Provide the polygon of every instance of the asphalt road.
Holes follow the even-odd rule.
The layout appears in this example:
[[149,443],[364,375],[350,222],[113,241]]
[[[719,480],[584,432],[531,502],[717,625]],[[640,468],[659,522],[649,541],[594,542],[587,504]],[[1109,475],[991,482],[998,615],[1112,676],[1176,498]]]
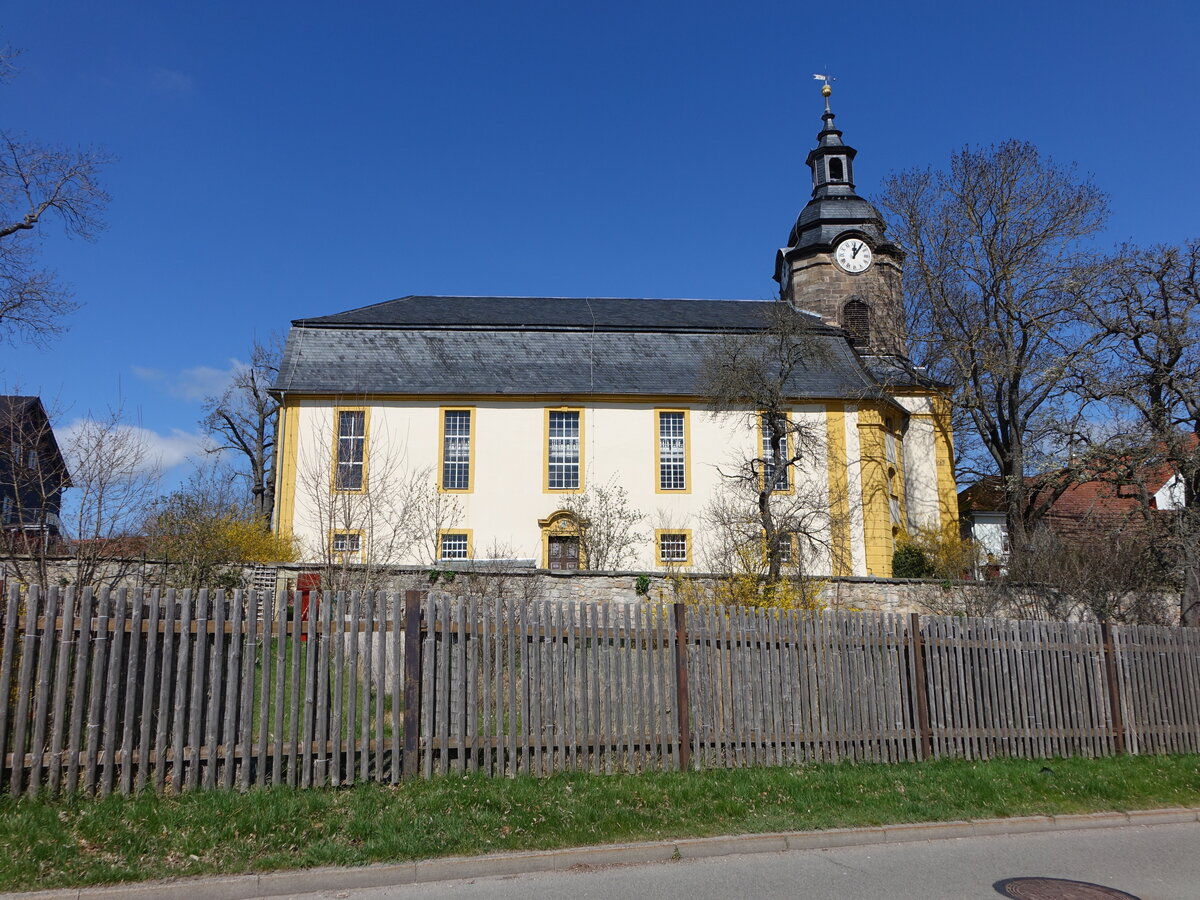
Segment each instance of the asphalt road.
[[516,876],[498,876],[471,880],[293,895],[298,900],[395,900],[399,898],[487,898],[491,900],[536,900],[540,898],[637,898],[641,900],[705,900],[709,898],[855,898],[889,900],[956,898],[999,898],[993,884],[1008,877],[1039,876],[1078,880],[1118,889],[1144,900],[1200,900],[1200,822],[1012,835],[729,856],[644,865],[615,866]]

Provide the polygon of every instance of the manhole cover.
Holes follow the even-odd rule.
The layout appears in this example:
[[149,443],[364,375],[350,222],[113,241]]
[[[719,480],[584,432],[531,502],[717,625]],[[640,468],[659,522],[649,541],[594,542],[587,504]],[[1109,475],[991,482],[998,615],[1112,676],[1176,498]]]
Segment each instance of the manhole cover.
[[1117,889],[1091,883],[1063,879],[1039,877],[1019,877],[998,881],[993,886],[1001,895],[1019,900],[1140,900],[1133,895]]

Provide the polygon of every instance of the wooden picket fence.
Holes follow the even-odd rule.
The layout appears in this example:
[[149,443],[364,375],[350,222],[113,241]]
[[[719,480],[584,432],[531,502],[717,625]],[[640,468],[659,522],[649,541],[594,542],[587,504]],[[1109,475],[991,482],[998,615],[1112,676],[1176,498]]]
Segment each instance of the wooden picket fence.
[[69,588],[9,593],[0,623],[0,790],[21,793],[173,791],[283,784],[305,787],[476,771],[496,775],[689,769],[842,760],[900,761],[944,757],[1039,757],[1200,751],[1200,630],[858,613],[456,598],[422,592],[291,596],[251,592],[77,592]]

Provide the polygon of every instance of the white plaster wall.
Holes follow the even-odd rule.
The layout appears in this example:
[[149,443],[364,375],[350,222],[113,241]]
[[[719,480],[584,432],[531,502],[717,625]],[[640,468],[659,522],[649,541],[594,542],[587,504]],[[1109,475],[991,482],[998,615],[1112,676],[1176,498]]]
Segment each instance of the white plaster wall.
[[1006,518],[1004,513],[975,511],[970,513],[971,521],[971,537],[976,541],[982,556],[992,556],[995,560],[1003,560],[1006,555],[1004,551],[1006,528]]
[[[657,474],[654,440],[655,409],[689,407],[651,403],[546,404],[526,402],[486,401],[461,403],[374,400],[368,410],[368,486],[376,487],[407,472],[427,470],[430,484],[436,480],[440,431],[439,411],[443,406],[475,407],[473,491],[454,495],[463,512],[453,527],[471,530],[475,557],[487,557],[496,545],[508,555],[542,562],[542,537],[538,522],[563,507],[564,495],[544,492],[545,409],[582,408],[584,487],[616,481],[628,491],[630,506],[644,514],[642,552],[630,568],[650,570],[657,568],[654,529],[664,527],[692,529],[694,562],[701,537],[703,509],[724,481],[718,469],[756,452],[757,430],[739,414],[714,416],[701,406],[689,408],[689,493],[656,493]],[[298,478],[293,529],[310,547],[323,547],[326,529],[312,496],[313,486],[328,489],[334,415],[330,405],[305,400],[300,407],[298,434]],[[798,490],[828,497],[824,405],[796,406],[792,416],[817,436],[816,454],[800,470]],[[860,507],[857,554],[863,557]],[[419,564],[426,561],[416,555],[396,562]],[[824,551],[818,572],[828,571],[828,554]],[[852,431],[857,455],[857,427]]]
[[941,526],[938,492],[938,478],[934,422],[929,418],[914,416],[909,419],[903,442],[903,456],[908,520],[910,529],[937,529]]
[[1182,509],[1185,503],[1185,488],[1183,480],[1179,474],[1174,474],[1154,496],[1156,508],[1162,510]]

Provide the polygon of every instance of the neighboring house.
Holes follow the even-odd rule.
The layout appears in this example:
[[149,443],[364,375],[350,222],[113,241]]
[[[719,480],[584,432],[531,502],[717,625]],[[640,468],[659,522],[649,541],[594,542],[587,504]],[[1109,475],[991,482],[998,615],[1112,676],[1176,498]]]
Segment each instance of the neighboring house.
[[43,405],[38,397],[0,395],[0,530],[7,546],[19,549],[33,541],[45,546],[55,543],[61,536],[60,510],[63,490],[70,486],[68,471]]
[[[1166,511],[1180,509],[1184,504],[1184,485],[1179,473],[1165,460],[1151,460],[1132,473],[1122,476],[1114,474],[1069,484],[1042,515],[1039,525],[1062,537],[1079,539],[1105,536],[1143,527],[1143,490],[1149,510]],[[964,489],[958,495],[962,536],[974,539],[980,550],[984,565],[996,570],[1006,562],[1010,551],[1007,528],[1005,499],[1000,477],[986,477]],[[1032,476],[1025,481],[1032,491],[1039,482]],[[1063,480],[1072,477],[1069,469],[1061,473]]]
[[[811,341],[809,365],[786,385],[791,418],[813,440],[802,465],[781,492],[811,504],[806,568],[820,574],[889,576],[896,536],[901,529],[957,527],[948,402],[943,388],[906,360],[901,298],[902,252],[886,239],[880,213],[853,191],[854,149],[843,144],[827,103],[817,147],[807,155],[814,189],[775,265],[779,301],[412,296],[292,323],[274,392],[281,402],[275,527],[298,538],[306,559],[422,563],[432,554],[447,562],[498,555],[532,559],[548,570],[587,567],[571,499],[603,487],[620,486],[645,518],[631,568],[701,567],[716,535],[708,527],[712,505],[728,484],[722,474],[762,452],[762,430],[752,411],[711,413],[700,385],[713,345],[762,333],[774,311],[790,310]],[[437,487],[417,515],[435,541],[398,540],[399,531],[414,528],[414,477]]]

